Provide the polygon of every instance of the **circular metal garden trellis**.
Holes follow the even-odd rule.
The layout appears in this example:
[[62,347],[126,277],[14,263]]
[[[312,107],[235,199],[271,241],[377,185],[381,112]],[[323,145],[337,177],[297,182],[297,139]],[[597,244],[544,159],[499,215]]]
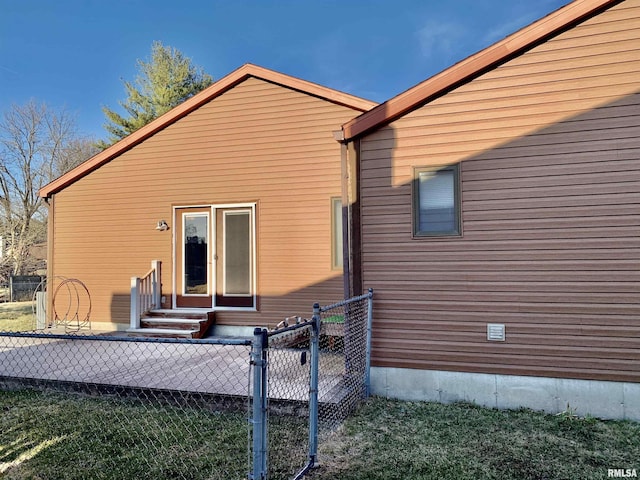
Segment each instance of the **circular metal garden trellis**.
[[[53,324],[49,326],[64,327],[65,331],[78,331],[82,329],[91,329],[90,318],[92,305],[90,292],[85,284],[80,279],[55,276],[54,281],[60,281],[54,291],[51,303],[53,310],[52,318]],[[33,295],[33,303],[34,317],[38,315],[37,308],[44,309],[44,318],[50,318],[46,312],[48,301],[41,302],[38,308],[38,293],[51,291],[47,278],[40,283]]]

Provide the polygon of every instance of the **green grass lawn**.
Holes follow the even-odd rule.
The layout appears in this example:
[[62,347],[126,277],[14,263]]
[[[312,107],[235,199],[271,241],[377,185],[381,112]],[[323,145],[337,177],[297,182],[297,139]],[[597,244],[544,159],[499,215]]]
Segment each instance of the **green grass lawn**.
[[333,316],[329,316],[322,318],[322,322],[325,323],[344,323],[344,315],[331,315]]
[[[332,433],[320,446],[320,467],[308,475],[312,480],[417,479],[451,480],[470,479],[605,479],[609,468],[634,468],[640,473],[640,424],[577,418],[568,414],[555,416],[528,411],[500,411],[463,404],[447,405],[393,401],[374,397],[369,401],[336,432]],[[0,477],[4,479],[131,479],[216,478],[224,479],[247,478],[247,415],[149,404],[108,398],[97,399],[79,396],[22,391],[0,393]],[[273,416],[270,428],[271,480],[290,478],[305,463],[306,427],[300,420]]]
[[[194,479],[246,480],[248,471],[248,422],[246,412],[233,413],[211,410],[201,405],[194,408],[106,397],[98,398],[72,394],[45,393],[25,390],[14,392],[0,392],[0,478],[9,480],[44,479],[59,480]],[[307,423],[304,418],[286,418],[273,421],[270,450],[283,453],[274,457],[271,479],[287,479],[303,466],[306,459]],[[291,464],[291,458],[297,459],[297,463]]]
[[510,479],[608,479],[608,469],[635,468],[640,476],[640,424],[631,422],[602,421],[591,418],[578,418],[569,414],[551,415],[526,410],[516,411],[501,411],[464,404],[448,405],[392,401],[378,398],[369,402],[353,417],[347,420],[341,431],[320,447],[321,467],[309,477],[315,480],[341,479],[345,480],[368,479],[400,480],[423,479],[443,480]]
[[0,303],[0,331],[10,331],[14,332],[21,331],[29,331],[34,330],[36,320],[33,311],[33,301],[23,302]]

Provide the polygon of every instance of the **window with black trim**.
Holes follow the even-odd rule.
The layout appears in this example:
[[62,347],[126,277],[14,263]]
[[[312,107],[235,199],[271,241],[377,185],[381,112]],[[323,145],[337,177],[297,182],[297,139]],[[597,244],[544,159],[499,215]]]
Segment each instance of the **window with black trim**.
[[460,212],[459,175],[459,165],[453,165],[440,168],[418,168],[414,169],[413,194],[413,230],[415,236],[435,236],[460,235]]

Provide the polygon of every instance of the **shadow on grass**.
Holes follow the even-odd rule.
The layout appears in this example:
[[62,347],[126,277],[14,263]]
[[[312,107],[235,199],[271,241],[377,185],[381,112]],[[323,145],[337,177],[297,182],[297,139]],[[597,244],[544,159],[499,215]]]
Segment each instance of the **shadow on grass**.
[[[0,407],[3,413],[0,423],[0,444],[2,448],[2,463],[7,465],[3,478],[12,479],[43,478],[59,479],[190,478],[245,478],[247,462],[247,420],[245,414],[212,412],[207,410],[112,399],[97,399],[68,394],[64,395],[22,391],[0,393]],[[35,451],[40,444],[47,447]],[[16,437],[24,440],[15,443]]]
[[[76,393],[45,393],[33,390],[0,392],[0,477],[9,479],[136,479],[246,479],[249,471],[249,422],[246,412],[216,410],[202,403],[174,405],[149,399],[98,398]],[[302,465],[292,465],[292,459],[305,459],[308,430],[306,418],[293,416],[273,416],[270,420],[270,479],[289,479]]]

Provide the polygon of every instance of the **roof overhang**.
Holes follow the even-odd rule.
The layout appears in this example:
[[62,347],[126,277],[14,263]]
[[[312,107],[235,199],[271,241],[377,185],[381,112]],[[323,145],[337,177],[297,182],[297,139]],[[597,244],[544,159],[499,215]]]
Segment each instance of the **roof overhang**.
[[344,139],[347,141],[363,135],[389,123],[497,66],[520,54],[538,44],[614,5],[624,0],[576,0],[485,49],[471,56],[357,117],[343,125]]
[[137,145],[161,130],[232,88],[250,77],[254,77],[314,96],[336,104],[350,108],[358,112],[364,112],[374,107],[376,103],[307,81],[251,64],[245,64],[181,104],[115,144],[111,146],[45,186],[39,192],[39,197],[47,198],[65,188],[111,160]]

